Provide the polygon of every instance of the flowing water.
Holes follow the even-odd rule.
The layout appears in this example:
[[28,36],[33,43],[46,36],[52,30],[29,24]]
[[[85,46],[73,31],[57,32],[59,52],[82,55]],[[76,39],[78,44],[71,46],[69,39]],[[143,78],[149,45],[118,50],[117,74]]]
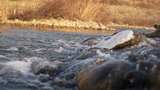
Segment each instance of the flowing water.
[[[154,47],[150,45],[145,43],[141,43],[141,44],[135,47],[128,48],[117,51],[90,50],[88,46],[82,45],[79,43],[90,37],[102,37],[104,36],[89,35],[85,35],[73,33],[50,32],[43,32],[28,30],[22,29],[24,30],[15,30],[13,29],[6,32],[0,33],[0,89],[3,90],[77,90],[77,84],[75,79],[77,75],[81,70],[91,66],[96,65],[97,60],[104,60],[104,61],[108,60],[112,61],[117,60],[131,60],[135,56],[136,58],[140,58],[153,61],[159,64],[160,52],[160,47]],[[54,62],[61,63],[59,67],[54,74],[45,74],[44,73],[38,74],[33,71],[42,67],[36,67],[36,63],[32,64],[35,62],[39,62],[43,68],[43,64],[47,65],[52,66]]]

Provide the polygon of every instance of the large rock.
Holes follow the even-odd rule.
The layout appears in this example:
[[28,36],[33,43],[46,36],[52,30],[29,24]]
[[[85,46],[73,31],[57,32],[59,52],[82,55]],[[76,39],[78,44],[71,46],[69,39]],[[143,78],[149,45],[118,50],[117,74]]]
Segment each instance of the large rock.
[[98,48],[111,49],[120,49],[131,46],[139,44],[139,42],[140,42],[142,38],[140,34],[136,34],[131,30],[124,30],[126,31],[122,31],[115,34],[110,37],[110,39],[100,41],[97,45],[94,46]]
[[117,45],[113,48],[114,50],[121,49],[128,47],[130,47],[136,45],[137,45],[143,40],[142,35],[138,34],[134,34],[134,38],[130,39],[130,40],[118,45]]
[[113,49],[111,50],[115,49],[113,50],[122,49],[128,47],[129,47],[139,44],[142,40],[142,35],[141,35],[137,33],[135,33],[131,30],[123,30],[125,31],[121,31],[116,33],[112,35],[107,37],[103,37],[102,39],[102,37],[96,38],[89,38],[85,40],[82,42],[80,43],[83,45],[93,46],[92,47],[92,48],[103,49],[109,50]]
[[87,70],[81,73],[80,74],[78,77],[78,84],[79,90],[146,90],[146,87],[148,89],[148,85],[147,81],[148,79],[144,73],[140,71],[137,71],[134,65],[128,62],[122,61],[115,61],[111,62],[108,62],[94,68],[93,69]]

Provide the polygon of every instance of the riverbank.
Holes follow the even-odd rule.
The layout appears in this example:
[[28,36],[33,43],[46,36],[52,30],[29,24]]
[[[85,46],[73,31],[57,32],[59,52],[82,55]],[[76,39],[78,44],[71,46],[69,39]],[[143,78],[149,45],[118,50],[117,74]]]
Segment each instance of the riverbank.
[[32,28],[44,31],[46,30],[47,31],[52,31],[67,32],[71,32],[88,33],[98,33],[96,34],[101,33],[112,32],[116,30],[122,29],[126,29],[141,30],[154,30],[154,28],[152,27],[135,26],[125,25],[114,24],[112,23],[113,24],[103,25],[103,24],[91,21],[81,21],[79,20],[75,21],[60,19],[61,20],[53,19],[46,19],[36,20],[24,21],[16,19],[17,20],[8,20],[2,21],[0,22],[1,26],[9,26],[13,27],[28,28]]
[[[145,89],[148,89],[157,87],[159,89],[159,80],[155,79],[160,75],[156,73],[160,69],[152,66],[156,66],[155,65],[159,67],[159,60],[160,48],[153,46],[149,43],[143,43],[143,42],[139,45],[132,46],[131,48],[125,48],[121,50],[112,50],[90,49],[93,47],[83,45],[82,41],[83,42],[90,38],[92,40],[103,37],[104,36],[99,36],[78,34],[55,32],[47,32],[35,31],[31,29],[19,29],[11,28],[11,31],[5,32],[0,34],[0,54],[1,52],[0,59],[0,67],[1,65],[0,74],[0,86],[2,90],[63,90],[89,90],[87,89],[83,89],[83,85],[87,85],[88,82],[94,83],[95,81],[94,79],[98,77],[103,79],[102,82],[98,82],[93,85],[89,83],[90,87],[97,87],[97,84],[104,85],[103,80],[107,80],[116,81],[115,83],[109,83],[109,85],[117,85],[117,83],[122,82],[122,84],[126,90],[128,89],[128,82],[126,85],[125,81],[129,78],[126,79],[126,75],[133,75],[134,80],[139,80],[145,83],[153,81],[153,84],[140,84],[140,87],[145,87]],[[111,74],[116,74],[110,79],[101,77],[101,74],[108,76],[109,73],[104,73],[104,70],[108,72],[111,70]],[[90,70],[91,72],[96,68],[96,72],[98,70],[103,71],[102,73],[100,72],[94,74],[87,71],[87,74],[82,75],[81,73],[85,70]],[[139,87],[139,82],[135,82],[135,88]],[[144,69],[144,64],[149,70]],[[135,65],[139,64],[139,70]],[[97,69],[97,65],[100,68],[102,64],[102,68]],[[90,90],[100,90],[95,88]],[[122,77],[123,75],[124,79],[118,79]],[[120,90],[117,88],[114,90]],[[147,77],[150,75],[152,77]],[[144,79],[143,76],[146,76]],[[108,87],[108,84],[105,86]]]
[[88,21],[84,22],[86,21],[81,21],[79,20],[75,21],[60,19],[61,20],[53,19],[43,19],[39,20],[38,18],[38,20],[34,19],[29,21],[24,21],[16,19],[17,20],[6,20],[1,22],[1,24],[4,24],[16,26],[21,26],[19,27],[23,26],[34,27],[41,28],[39,27],[44,28],[70,28],[83,29],[81,28],[86,29],[94,29],[105,30],[105,29],[109,30],[110,29],[111,31],[111,28],[109,28],[104,25],[100,23],[97,23],[92,21]]

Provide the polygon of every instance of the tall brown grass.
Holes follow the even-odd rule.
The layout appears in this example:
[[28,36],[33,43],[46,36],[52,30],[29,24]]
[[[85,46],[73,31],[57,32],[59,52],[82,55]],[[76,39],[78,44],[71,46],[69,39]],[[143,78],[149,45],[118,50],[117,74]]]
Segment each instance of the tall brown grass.
[[30,0],[28,3],[28,0],[19,0],[17,1],[10,1],[9,6],[9,12],[8,19],[19,19],[24,20],[41,19],[60,18],[67,19],[76,20],[78,19],[86,21],[93,21],[100,22],[104,24],[114,23],[119,24],[139,25],[140,26],[152,26],[153,24],[160,23],[160,0]]
[[5,20],[7,19],[8,13],[8,7],[6,3],[8,3],[8,0],[2,0],[4,1],[0,1],[0,21]]

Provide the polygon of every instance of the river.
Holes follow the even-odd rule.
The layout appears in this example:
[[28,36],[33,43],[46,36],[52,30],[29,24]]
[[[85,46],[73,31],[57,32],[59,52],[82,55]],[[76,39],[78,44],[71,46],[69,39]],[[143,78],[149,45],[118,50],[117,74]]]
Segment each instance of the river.
[[[110,60],[127,60],[132,58],[132,55],[135,55],[136,57],[148,59],[153,59],[158,62],[157,60],[160,58],[160,48],[155,47],[157,48],[151,47],[152,46],[146,44],[142,44],[138,46],[117,51],[113,51],[101,52],[102,51],[94,52],[88,50],[88,47],[82,45],[79,43],[86,39],[92,37],[103,37],[103,35],[98,35],[80,34],[76,33],[54,32],[44,32],[35,30],[21,29],[11,29],[7,31],[0,33],[0,89],[3,90],[77,90],[76,76],[81,70],[90,66],[90,65],[94,65],[97,63],[95,63],[97,59]],[[34,65],[32,65],[35,61],[40,62],[48,64],[48,65],[53,62],[57,62],[62,63],[61,67],[56,70],[56,74],[51,75],[40,73],[42,74],[35,74],[33,69]],[[37,69],[41,68],[40,66],[39,68],[35,68]]]

